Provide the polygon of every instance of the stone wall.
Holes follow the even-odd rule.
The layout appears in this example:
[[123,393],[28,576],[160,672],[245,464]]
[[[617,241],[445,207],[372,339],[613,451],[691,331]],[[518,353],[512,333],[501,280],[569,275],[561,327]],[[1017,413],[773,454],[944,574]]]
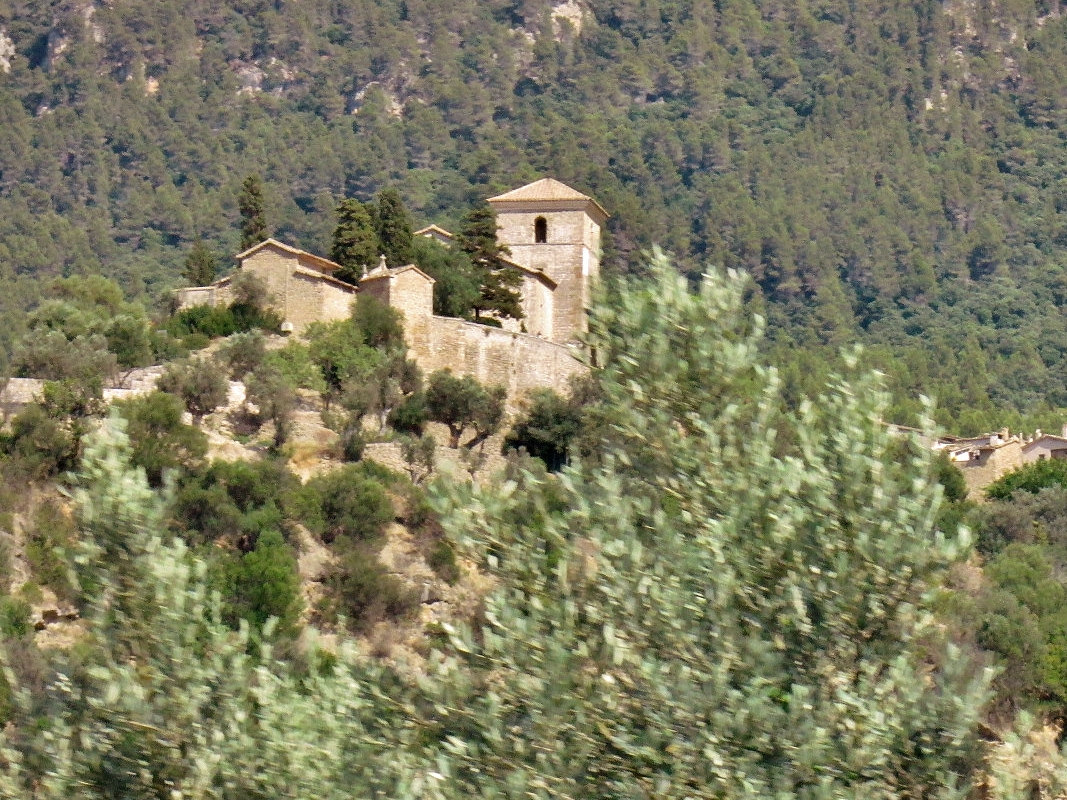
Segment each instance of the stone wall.
[[189,287],[177,290],[175,293],[178,309],[186,309],[194,306],[205,305],[212,306],[218,304],[216,297],[216,286],[207,286],[205,287]]
[[977,457],[967,461],[953,461],[954,465],[960,469],[964,477],[972,500],[981,500],[984,488],[1008,472],[1023,466],[1022,444],[1017,440],[1013,439],[994,449],[982,449]]
[[562,392],[566,390],[570,376],[585,373],[588,368],[576,357],[580,350],[526,334],[506,331],[457,319],[432,316],[427,344],[415,347],[409,340],[410,354],[427,375],[441,369],[449,369],[457,375],[471,375],[485,385],[502,385],[507,389],[509,407],[514,408],[532,389],[550,387]]
[[348,318],[357,293],[355,289],[345,289],[326,277],[295,271],[289,275],[285,285],[284,305],[276,299],[272,300],[272,306],[284,306],[283,321],[291,323],[295,333],[300,334],[312,323],[317,321],[330,322]]

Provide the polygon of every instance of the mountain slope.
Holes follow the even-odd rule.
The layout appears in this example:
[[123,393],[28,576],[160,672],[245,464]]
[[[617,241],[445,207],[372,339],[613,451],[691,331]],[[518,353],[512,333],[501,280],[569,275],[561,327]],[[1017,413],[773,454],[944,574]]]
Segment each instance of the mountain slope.
[[900,422],[915,418],[918,391],[939,395],[943,421],[959,429],[999,426],[1067,406],[1066,273],[1067,155],[1062,147],[1067,105],[1058,77],[1067,69],[1067,24],[1059,2],[909,3],[725,0],[716,3],[623,1],[604,7],[533,0],[487,3],[205,0],[178,2],[64,0],[48,5],[0,0],[0,307],[6,348],[19,333],[19,312],[37,301],[42,276],[97,271],[119,278],[132,295],[152,299],[179,282],[180,260],[198,235],[221,253],[236,252],[237,187],[250,171],[264,174],[275,234],[309,250],[326,250],[336,201],[395,184],[420,221],[454,223],[469,205],[519,182],[549,174],[592,194],[613,214],[605,261],[616,271],[640,271],[642,249],[661,243],[692,273],[714,264],[751,271],[777,346],[794,356],[797,383],[829,368],[839,345],[865,342],[871,363],[888,371]]

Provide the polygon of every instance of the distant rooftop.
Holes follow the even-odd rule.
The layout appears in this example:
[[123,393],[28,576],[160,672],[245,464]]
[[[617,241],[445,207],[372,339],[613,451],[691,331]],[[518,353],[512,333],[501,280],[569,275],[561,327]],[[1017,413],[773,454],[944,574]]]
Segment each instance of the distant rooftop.
[[545,202],[578,201],[588,203],[595,207],[605,219],[610,215],[593,199],[587,195],[583,194],[561,182],[552,178],[544,178],[497,196],[489,198],[488,202],[493,203],[526,202]]

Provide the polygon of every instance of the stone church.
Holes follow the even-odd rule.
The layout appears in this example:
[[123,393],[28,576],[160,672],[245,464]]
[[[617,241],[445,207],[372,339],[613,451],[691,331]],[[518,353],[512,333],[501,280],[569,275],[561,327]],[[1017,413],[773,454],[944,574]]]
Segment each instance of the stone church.
[[[599,276],[601,230],[609,215],[595,200],[554,179],[545,178],[489,199],[497,215],[498,241],[510,250],[509,262],[521,273],[522,321],[507,320],[503,329],[433,315],[433,279],[414,265],[391,269],[382,265],[366,274],[355,287],[333,278],[340,265],[270,238],[237,255],[238,271],[256,275],[266,284],[272,308],[283,318],[283,331],[301,334],[313,321],[332,321],[347,318],[353,299],[363,292],[397,309],[403,316],[410,354],[426,372],[448,368],[459,374],[471,374],[485,383],[506,385],[512,398],[539,386],[564,386],[568,375],[585,370],[576,344],[587,327],[586,314],[593,284]],[[178,292],[179,307],[233,302],[233,274],[209,286],[184,289]],[[454,236],[435,225],[416,232],[450,244]]]

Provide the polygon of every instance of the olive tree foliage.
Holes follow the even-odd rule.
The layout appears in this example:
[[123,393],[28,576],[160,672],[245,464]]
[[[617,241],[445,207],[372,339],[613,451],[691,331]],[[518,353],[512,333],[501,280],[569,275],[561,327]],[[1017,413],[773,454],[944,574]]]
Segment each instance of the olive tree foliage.
[[0,734],[0,797],[13,799],[227,800],[240,798],[417,796],[426,773],[406,753],[412,715],[397,692],[387,706],[381,697],[391,678],[371,667],[359,667],[347,649],[328,667],[311,647],[307,657],[312,668],[301,671],[274,658],[268,644],[250,648],[247,626],[236,632],[221,622],[218,598],[209,594],[205,564],[191,554],[180,540],[164,537],[164,505],[139,472],[128,466],[129,446],[120,421],[112,419],[88,443],[76,497],[82,539],[74,557],[84,596],[83,615],[88,630],[75,659],[57,655],[53,677],[42,696],[17,688],[15,718]]
[[179,397],[192,416],[194,423],[199,426],[204,416],[210,414],[226,402],[229,385],[226,379],[225,370],[210,356],[170,363],[159,378],[158,385],[159,390]]
[[598,457],[563,469],[558,478],[520,469],[503,485],[438,484],[436,500],[448,531],[500,581],[476,622],[451,628],[449,644],[435,659],[434,708],[443,731],[437,766],[454,797],[566,798],[962,798],[979,761],[973,731],[990,677],[956,660],[929,608],[942,571],[965,551],[966,543],[934,529],[940,491],[919,455],[894,462],[891,438],[878,419],[886,398],[873,378],[834,379],[819,396],[791,411],[780,401],[778,377],[757,360],[762,323],[741,313],[744,280],[736,275],[708,274],[695,294],[657,253],[647,287],[625,286],[594,312],[588,341],[598,355],[606,428]]

